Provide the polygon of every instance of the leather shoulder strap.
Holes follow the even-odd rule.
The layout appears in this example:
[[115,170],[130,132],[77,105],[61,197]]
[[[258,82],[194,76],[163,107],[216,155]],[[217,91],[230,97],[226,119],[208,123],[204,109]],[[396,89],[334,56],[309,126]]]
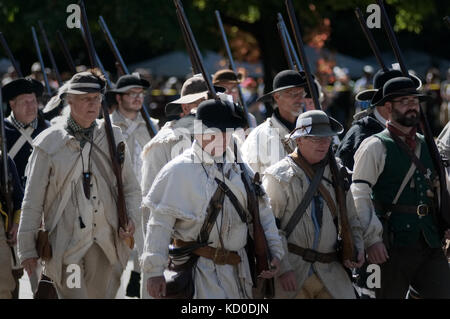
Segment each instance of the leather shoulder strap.
[[304,214],[319,186],[320,182],[322,178],[325,167],[321,166],[314,176],[302,200],[290,219],[284,230],[286,234],[286,238],[288,238]]

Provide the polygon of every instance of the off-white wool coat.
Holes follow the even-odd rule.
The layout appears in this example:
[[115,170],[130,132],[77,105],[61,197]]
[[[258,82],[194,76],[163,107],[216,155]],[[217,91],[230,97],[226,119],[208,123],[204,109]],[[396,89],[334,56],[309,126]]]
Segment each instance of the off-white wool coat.
[[[146,240],[142,257],[143,271],[151,277],[162,276],[164,271],[168,264],[168,248],[171,237],[185,241],[196,241],[204,221],[208,205],[218,186],[214,179],[215,177],[222,178],[222,174],[217,168],[209,154],[203,151],[195,140],[192,147],[166,165],[157,176],[149,193],[142,203],[151,211],[146,233]],[[200,257],[195,271],[195,298],[252,298],[252,281],[245,249],[247,238],[247,224],[243,223],[229,199],[225,197],[223,209],[219,214],[209,237],[210,247],[220,247],[219,232],[222,237],[225,249],[238,252],[242,261],[236,266],[214,264],[212,260]],[[272,212],[265,197],[259,200],[261,224],[265,232],[269,248],[274,257],[282,258],[283,251],[281,242]],[[229,173],[230,188],[243,206],[247,208],[247,196],[244,185],[241,179],[241,172],[238,165],[227,159],[223,169],[225,175]],[[228,149],[228,154],[232,154],[232,150]],[[203,159],[203,166],[199,161]]]
[[[64,129],[64,125],[60,124],[49,128],[36,137],[33,143],[34,150],[29,160],[27,171],[28,177],[24,197],[18,235],[18,254],[21,262],[29,258],[38,257],[36,249],[36,236],[43,218],[45,229],[50,230],[49,239],[52,248],[53,258],[45,264],[45,273],[55,281],[60,281],[64,255],[72,239],[75,225],[79,224],[79,212],[87,209],[87,207],[78,207],[75,211],[66,209],[77,206],[67,205],[57,222],[54,219],[58,206],[67,187],[73,187],[74,183],[79,183],[81,178],[77,179],[69,178],[80,157],[80,143]],[[117,194],[117,183],[111,167],[109,151],[103,120],[97,120],[97,125],[94,129],[93,136],[93,143],[99,147],[92,147],[91,171],[97,184],[98,192],[98,198],[102,204],[107,222],[112,230],[115,251],[118,262],[125,268],[131,251],[125,243],[118,235],[118,218],[116,202]],[[131,164],[129,153],[127,149],[122,171],[123,186],[128,216],[136,225],[140,218],[141,191]],[[114,137],[117,144],[124,140],[119,127],[113,126]],[[77,194],[72,194],[68,202],[75,201]],[[55,225],[55,229],[48,229]]]
[[[266,170],[263,179],[263,185],[270,199],[270,204],[275,215],[281,222],[281,233],[286,254],[281,263],[280,275],[288,271],[294,271],[296,277],[298,290],[294,292],[285,292],[277,278],[276,281],[276,298],[293,298],[298,294],[309,274],[311,263],[304,261],[302,257],[287,251],[287,242],[291,243],[304,248],[313,248],[315,230],[311,214],[311,206],[310,204],[301,219],[288,238],[285,237],[284,229],[303,198],[310,184],[306,174],[289,156]],[[327,263],[314,262],[312,266],[315,272],[329,292],[335,298],[355,298],[351,282],[341,263],[337,262]],[[323,214],[318,243],[317,252],[328,253],[335,251],[337,239],[337,231],[329,208],[324,199]],[[347,192],[346,200],[348,217],[355,245],[360,252],[363,248],[362,231],[356,212],[351,192]],[[328,181],[332,180],[330,169],[327,165],[321,182],[329,192],[336,204],[336,200],[334,188]]]

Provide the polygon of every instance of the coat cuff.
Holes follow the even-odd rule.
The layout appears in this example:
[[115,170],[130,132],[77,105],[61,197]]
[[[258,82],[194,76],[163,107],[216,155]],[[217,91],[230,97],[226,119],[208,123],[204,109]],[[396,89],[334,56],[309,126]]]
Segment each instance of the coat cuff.
[[152,263],[152,258],[156,258],[153,254],[145,253],[143,254],[142,254],[140,262],[141,262],[141,266],[142,272],[146,274],[149,278],[154,277],[163,276],[164,274],[164,266],[157,266],[153,264]]

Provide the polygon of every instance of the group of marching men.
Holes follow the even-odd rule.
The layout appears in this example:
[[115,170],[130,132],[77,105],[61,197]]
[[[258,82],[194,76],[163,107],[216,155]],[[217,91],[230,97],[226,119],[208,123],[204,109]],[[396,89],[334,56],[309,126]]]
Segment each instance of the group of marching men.
[[[6,230],[6,217],[0,219],[0,255],[0,298],[16,297],[21,268],[28,273],[34,294],[44,281],[51,282],[59,298],[115,298],[122,274],[131,256],[134,260],[133,280],[140,284],[140,292],[133,294],[142,298],[165,298],[170,277],[169,266],[182,265],[191,256],[196,256],[192,274],[194,285],[193,298],[261,298],[261,283],[273,280],[275,298],[356,298],[351,271],[374,263],[381,266],[381,285],[375,289],[376,298],[405,298],[408,294],[417,298],[450,298],[450,270],[443,246],[450,237],[450,231],[438,213],[440,189],[449,187],[440,183],[424,138],[418,131],[420,103],[427,97],[419,92],[421,81],[414,77],[405,77],[397,70],[380,70],[374,77],[374,89],[361,92],[356,98],[370,102],[370,108],[357,115],[352,126],[340,143],[336,136],[343,132],[342,125],[322,111],[311,109],[311,95],[304,72],[285,70],[275,75],[272,91],[259,99],[273,104],[274,114],[256,128],[254,117],[245,115],[238,103],[238,76],[231,70],[218,70],[213,79],[219,97],[211,100],[205,80],[199,74],[185,80],[179,99],[167,104],[165,111],[169,120],[152,139],[140,112],[149,83],[135,74],[122,76],[110,92],[115,94],[118,107],[110,116],[115,140],[120,154],[122,183],[128,217],[128,225],[119,228],[117,205],[117,181],[113,172],[104,120],[99,118],[106,81],[97,69],[76,73],[58,92],[56,97],[66,105],[66,111],[50,125],[38,115],[37,99],[44,89],[39,82],[25,78],[17,79],[2,87],[3,99],[11,112],[4,122],[14,206],[13,226]],[[253,222],[248,210],[250,197],[243,179],[243,170],[262,175],[262,184],[255,183],[260,220],[269,252],[269,269],[253,275],[246,246]],[[47,230],[52,258],[40,258],[37,247],[38,230]],[[450,130],[448,124],[436,142],[445,164],[450,155]],[[338,240],[346,235],[353,239],[354,257],[342,258]],[[74,264],[79,266],[81,278],[79,288],[69,284]],[[131,237],[136,241],[133,250],[126,243]],[[186,251],[177,257],[168,251]],[[332,169],[331,162],[337,160],[338,170]],[[336,153],[330,152],[332,144],[338,147]],[[344,190],[342,197],[337,190],[340,185]],[[320,96],[320,85],[314,88]]]

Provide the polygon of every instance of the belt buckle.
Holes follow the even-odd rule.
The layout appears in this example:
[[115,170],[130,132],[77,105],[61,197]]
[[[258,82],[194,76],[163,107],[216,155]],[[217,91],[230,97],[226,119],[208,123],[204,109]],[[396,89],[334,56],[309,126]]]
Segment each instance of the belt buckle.
[[213,262],[218,265],[225,265],[226,263],[226,261],[230,252],[228,250],[221,248],[216,248],[215,251],[213,258]]
[[420,218],[425,216],[428,215],[429,211],[429,209],[428,205],[424,204],[421,204],[417,206],[417,210],[416,212],[419,217]]
[[305,249],[302,258],[307,262],[314,263],[316,260],[317,256],[317,252],[311,249]]

